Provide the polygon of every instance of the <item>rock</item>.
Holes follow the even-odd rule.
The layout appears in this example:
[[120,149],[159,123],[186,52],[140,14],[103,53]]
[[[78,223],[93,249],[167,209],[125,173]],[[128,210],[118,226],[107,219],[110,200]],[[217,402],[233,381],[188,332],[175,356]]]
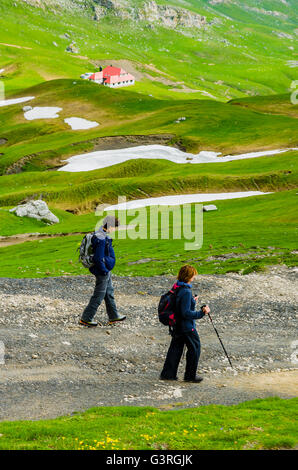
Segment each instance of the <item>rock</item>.
[[51,224],[59,223],[59,219],[49,210],[47,205],[45,201],[39,200],[31,201],[24,204],[19,205],[9,211],[10,212],[14,212],[17,216],[21,217],[25,217],[34,218],[41,221]]
[[292,41],[293,37],[291,34],[290,34],[282,32],[277,31],[273,31],[271,32],[279,37],[279,38],[284,39],[291,39]]
[[68,45],[66,48],[66,52],[75,53],[73,54],[78,54],[79,52],[78,48],[72,43],[73,44]]
[[217,207],[214,205],[205,205],[207,206],[203,206],[203,211],[205,212],[217,210]]
[[30,106],[24,106],[23,109],[24,112],[27,112],[32,110],[33,108]]

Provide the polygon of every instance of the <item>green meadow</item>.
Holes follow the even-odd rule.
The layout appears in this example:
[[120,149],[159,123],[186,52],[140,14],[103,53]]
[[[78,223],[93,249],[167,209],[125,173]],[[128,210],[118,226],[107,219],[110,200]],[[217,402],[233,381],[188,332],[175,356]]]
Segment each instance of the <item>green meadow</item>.
[[253,190],[271,192],[294,189],[297,185],[298,151],[290,151],[279,155],[232,161],[223,163],[185,164],[178,164],[165,160],[131,160],[102,169],[84,172],[31,171],[1,176],[0,206],[8,206],[18,203],[28,197],[37,197],[42,194],[46,201],[54,207],[66,210],[72,210],[76,213],[94,211],[98,203],[116,203],[119,195],[126,195],[128,199],[135,199],[174,194],[183,194],[199,192],[209,193],[243,191]]
[[282,400],[278,398],[270,398],[263,400],[256,400],[232,406],[211,405],[192,409],[164,411],[149,407],[107,407],[93,408],[83,413],[76,413],[72,415],[51,420],[4,422],[0,423],[0,449],[25,450],[185,450],[267,450],[296,448],[297,440],[297,399]]
[[[242,199],[216,201],[217,212],[203,213],[203,244],[200,248],[195,247],[196,231],[195,205],[192,205],[191,216],[181,230],[181,238],[176,240],[172,216],[169,217],[169,228],[168,239],[163,238],[160,222],[157,228],[156,238],[150,238],[150,210],[141,211],[141,217],[137,210],[126,218],[122,212],[117,213],[121,221],[130,224],[140,224],[143,228],[145,216],[146,233],[137,238],[139,234],[129,231],[123,234],[114,236],[114,245],[117,252],[117,262],[114,272],[119,275],[140,275],[147,276],[165,274],[176,274],[181,264],[192,263],[196,265],[200,273],[214,273],[237,272],[244,273],[256,270],[265,270],[268,265],[283,264],[294,266],[297,262],[297,200],[296,189],[262,196],[254,196]],[[66,275],[89,274],[78,261],[77,250],[83,235],[68,235],[73,233],[93,231],[103,218],[92,214],[74,215],[58,209],[52,210],[60,219],[60,224],[46,227],[42,222],[19,218],[2,208],[0,212],[1,227],[7,227],[6,235],[17,233],[65,234],[56,237],[30,241],[2,248],[1,277],[40,277]],[[193,242],[190,250],[185,248],[185,243]],[[144,264],[136,261],[149,258]],[[232,257],[223,257],[232,253]],[[238,215],[245,212],[245,217]]]
[[[297,25],[297,13],[294,0],[287,0],[287,7],[274,0],[269,2],[272,10],[287,11],[287,16],[264,15],[252,9],[259,6],[256,0],[247,1],[248,8],[232,3],[214,5],[202,0],[188,2],[186,8],[206,16],[208,29],[182,28],[176,30],[164,28],[157,24],[151,30],[144,21],[136,22],[124,20],[110,14],[98,21],[91,20],[94,14],[88,7],[84,12],[73,9],[52,8],[50,4],[44,8],[36,8],[21,1],[2,0],[0,7],[0,35],[1,67],[7,68],[4,77],[7,95],[23,92],[25,88],[57,78],[78,78],[82,72],[92,70],[101,61],[127,60],[141,75],[134,89],[138,92],[153,95],[158,98],[166,98],[178,101],[186,96],[191,99],[206,98],[202,91],[222,101],[249,95],[270,95],[284,93],[296,78],[295,70],[288,66],[288,61],[295,59],[295,50],[290,49],[295,43],[295,29]],[[75,41],[79,54],[66,53],[66,47]],[[179,1],[172,1],[176,6],[184,7]]]
[[[6,98],[28,96],[36,97],[26,103],[33,106],[56,106],[62,108],[57,119],[25,120],[22,104],[0,107],[0,235],[5,236],[38,232],[51,237],[0,248],[2,256],[1,275],[37,277],[87,273],[77,260],[76,249],[84,233],[94,229],[99,220],[95,213],[97,205],[117,203],[118,196],[126,196],[128,200],[178,194],[231,192],[256,190],[273,194],[242,199],[217,201],[218,211],[203,214],[203,242],[198,249],[185,250],[186,235],[175,239],[173,221],[169,221],[169,238],[164,240],[161,229],[157,230],[157,239],[143,238],[133,240],[131,231],[124,240],[115,239],[118,256],[115,272],[120,275],[151,275],[176,272],[181,263],[194,262],[201,273],[248,272],[262,270],[273,264],[295,265],[296,261],[295,245],[297,234],[296,200],[298,151],[294,150],[268,157],[213,164],[178,164],[161,160],[133,160],[99,170],[75,173],[56,171],[68,157],[96,150],[103,137],[110,137],[111,149],[119,136],[134,136],[135,142],[143,136],[165,139],[166,144],[191,153],[210,150],[226,155],[260,150],[297,148],[297,106],[291,102],[291,84],[296,78],[294,66],[297,17],[294,1],[289,0],[286,6],[272,0],[263,7],[280,14],[266,14],[254,0],[249,0],[245,5],[227,2],[212,5],[204,1],[189,1],[188,9],[206,16],[207,27],[199,29],[168,29],[157,23],[152,29],[145,21],[121,20],[111,13],[97,21],[93,20],[91,2],[87,1],[85,11],[73,9],[74,3],[66,2],[63,8],[52,2],[38,8],[21,1],[2,0],[0,7],[0,70]],[[113,90],[79,79],[82,72],[95,70],[110,63],[129,68],[137,77],[135,86]],[[43,198],[61,222],[53,227],[32,219],[20,219],[8,211],[15,205],[32,198]],[[100,126],[89,130],[73,131],[63,120],[71,115],[97,121]],[[72,43],[78,48],[78,54],[68,53],[65,48]],[[134,224],[134,216],[129,215],[126,222]],[[181,6],[179,1],[173,0],[173,5]],[[196,209],[193,204],[191,208],[193,216]],[[176,122],[182,115],[186,120]],[[148,218],[147,229],[152,229]]]
[[[209,100],[163,100],[137,93],[131,90],[111,90],[101,87],[96,84],[80,80],[74,84],[69,78],[49,81],[26,90],[26,96],[35,96],[31,104],[35,106],[56,106],[62,108],[58,119],[35,120],[31,121],[25,120],[21,104],[0,108],[0,137],[5,139],[0,147],[0,173],[4,174],[19,171],[33,171],[52,169],[61,166],[61,160],[73,155],[93,150],[95,140],[103,136],[140,135],[169,135],[169,145],[178,145],[181,149],[194,153],[204,150],[213,150],[225,154],[246,152],[265,149],[274,149],[297,146],[297,105],[291,104],[290,95],[286,94],[279,97],[279,101],[282,105],[278,115],[264,109],[259,111],[240,105],[236,106],[233,102],[225,103]],[[63,120],[71,116],[79,116],[99,123],[99,127],[89,130],[73,131]],[[175,122],[181,116],[186,117],[185,121]],[[264,108],[268,101],[263,97]],[[254,100],[249,98],[248,103],[252,102],[253,107]],[[287,112],[290,106],[291,113]]]
[[[93,2],[86,0],[84,11],[72,8],[76,2],[46,2],[37,7],[20,0],[2,0],[0,4],[0,84],[4,99],[33,96],[34,100],[0,108],[0,276],[8,278],[40,278],[90,274],[79,262],[77,250],[84,234],[93,231],[102,219],[96,208],[102,204],[116,204],[120,195],[128,200],[180,194],[261,191],[271,194],[210,202],[217,206],[217,211],[201,212],[201,205],[189,204],[182,209],[191,215],[180,225],[172,214],[184,214],[180,206],[171,207],[167,233],[160,225],[152,222],[150,208],[117,213],[122,224],[136,225],[139,230],[118,231],[112,235],[117,258],[114,274],[123,276],[175,275],[183,264],[194,264],[200,274],[211,274],[267,272],[272,265],[297,266],[298,106],[291,101],[292,84],[297,78],[297,0],[278,1],[212,2],[201,0],[171,0],[171,4],[206,16],[207,27],[166,29],[157,23],[150,27],[145,21],[122,20],[111,13],[94,22]],[[0,422],[0,449],[96,450],[255,449],[289,449],[297,447],[297,399],[268,398],[227,407],[218,405],[164,411],[149,407],[101,407],[52,420]],[[165,144],[195,154],[206,149],[228,155],[264,150],[288,149],[285,153],[251,159],[205,164],[178,164],[157,158],[132,160],[98,170],[74,173],[57,171],[68,157],[98,150],[104,138],[109,138],[111,148],[117,147],[118,136],[142,143],[143,135],[153,144],[164,138]],[[108,64],[123,67],[137,76],[135,86],[119,89],[108,89],[80,78],[81,73],[94,71]],[[52,226],[34,219],[18,217],[9,211],[20,202],[42,198],[61,222]],[[57,119],[25,120],[23,105],[62,107]],[[98,128],[74,131],[63,120],[74,116],[98,122]],[[21,234],[27,238],[21,243],[3,238]],[[76,55],[65,50],[71,43],[79,50]],[[165,208],[160,207],[160,220],[167,215]],[[141,0],[135,0],[132,5],[141,6]],[[166,0],[158,0],[158,4],[169,5]]]

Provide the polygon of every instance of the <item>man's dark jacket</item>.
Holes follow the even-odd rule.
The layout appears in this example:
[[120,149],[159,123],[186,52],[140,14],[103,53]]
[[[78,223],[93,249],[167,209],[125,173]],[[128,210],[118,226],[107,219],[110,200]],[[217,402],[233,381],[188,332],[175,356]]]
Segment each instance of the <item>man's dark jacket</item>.
[[96,276],[100,276],[107,275],[114,267],[116,262],[115,253],[112,244],[112,240],[103,229],[102,227],[97,231],[95,232],[92,239],[92,243],[94,254],[93,260],[95,264],[88,270]]

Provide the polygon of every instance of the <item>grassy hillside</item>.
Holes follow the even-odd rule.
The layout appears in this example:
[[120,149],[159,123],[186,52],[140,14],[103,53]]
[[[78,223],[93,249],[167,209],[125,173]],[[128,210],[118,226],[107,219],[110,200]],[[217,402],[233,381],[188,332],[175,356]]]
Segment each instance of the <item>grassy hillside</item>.
[[119,195],[126,195],[128,200],[133,199],[171,194],[182,194],[198,192],[226,192],[256,190],[265,192],[289,189],[297,187],[298,152],[294,151],[271,157],[259,157],[253,161],[249,159],[223,163],[197,164],[178,164],[167,161],[155,160],[132,160],[110,167],[99,170],[75,173],[63,172],[24,172],[20,174],[1,176],[0,199],[0,206],[7,206],[15,204],[29,197],[35,198],[40,196],[54,207],[82,212],[93,211],[99,203],[116,203]]
[[[285,93],[296,78],[295,70],[289,66],[289,61],[297,59],[295,48],[297,41],[295,30],[298,24],[295,2],[287,2],[287,7],[276,1],[263,3],[268,11],[277,9],[282,15],[278,16],[255,11],[260,2],[225,2],[211,6],[210,1],[191,1],[186,4],[175,0],[170,3],[206,15],[208,25],[203,29],[188,28],[167,29],[156,24],[152,30],[146,23],[120,19],[110,14],[98,21],[92,20],[93,15],[90,9],[84,12],[73,9],[64,10],[50,6],[43,9],[29,5],[21,0],[2,0],[0,7],[0,39],[1,67],[6,69],[2,75],[8,96],[22,91],[26,88],[50,79],[61,78],[77,78],[86,70],[91,70],[102,61],[112,62],[116,60],[129,61],[126,66],[137,73],[138,80],[134,90],[160,98],[170,98],[176,100],[187,98],[208,97],[207,93],[222,101],[243,96]],[[66,46],[75,41],[79,54],[66,53]]]
[[[216,202],[219,211],[203,214],[203,248],[185,251],[185,241],[193,241],[193,235],[190,240],[183,236],[193,226],[195,205],[192,205],[192,218],[184,226],[181,239],[174,238],[172,218],[169,222],[169,238],[163,238],[160,226],[157,239],[150,238],[150,217],[147,221],[148,239],[134,239],[130,235],[125,239],[115,238],[114,243],[117,254],[117,262],[114,272],[119,275],[139,275],[148,276],[164,274],[176,274],[179,267],[187,262],[193,263],[198,269],[199,273],[214,273],[223,274],[230,271],[246,273],[250,271],[264,269],[267,265],[284,264],[291,266],[297,264],[297,201],[296,189],[268,195]],[[37,277],[84,274],[89,273],[78,261],[76,250],[83,235],[70,235],[62,237],[27,242],[17,245],[1,248],[1,277]],[[0,212],[0,223],[6,227],[5,234],[36,232],[52,234],[63,233],[86,232],[94,230],[100,219],[93,214],[74,215],[56,209],[52,210],[60,219],[60,224],[53,226],[46,226],[39,222],[20,219],[3,209]],[[127,217],[127,223],[133,223],[137,214]],[[125,222],[124,214],[119,212],[120,221]],[[143,263],[137,263],[141,259],[148,259]],[[149,210],[144,215],[149,218]],[[141,223],[145,222],[143,217]]]
[[[201,150],[211,150],[226,153],[238,153],[256,150],[298,146],[297,135],[297,105],[288,104],[290,100],[290,95],[279,96],[275,110],[279,110],[278,116],[266,108],[267,98],[259,99],[260,109],[254,109],[256,99],[247,99],[247,108],[243,104],[235,106],[238,102],[224,103],[208,100],[162,100],[149,96],[140,95],[133,90],[110,90],[82,80],[75,81],[67,79],[51,80],[27,89],[26,96],[35,96],[34,100],[30,101],[31,106],[55,106],[63,108],[57,119],[42,119],[30,121],[25,119],[21,104],[0,108],[0,138],[6,139],[0,149],[0,173],[14,172],[16,163],[20,161],[16,169],[45,169],[59,166],[61,159],[94,148],[92,140],[101,136],[165,134],[170,135],[169,144],[177,144],[183,149],[195,153]],[[68,124],[64,123],[64,118],[75,116],[97,121],[99,126],[90,130],[72,131]],[[187,117],[179,125],[175,121],[181,116]],[[79,142],[83,142],[78,146],[72,145]]]
[[276,95],[272,96],[261,96],[250,98],[244,98],[232,100],[228,103],[237,106],[241,106],[247,109],[255,111],[261,113],[291,116],[297,118],[298,114],[298,104],[294,105],[289,98],[289,95]]
[[[0,107],[0,235],[31,232],[56,233],[71,233],[93,229],[96,221],[93,211],[99,202],[116,203],[118,195],[125,195],[130,199],[171,194],[256,190],[276,192],[271,196],[217,202],[218,212],[204,215],[204,245],[200,252],[191,254],[202,272],[246,271],[262,265],[280,263],[295,264],[294,248],[296,235],[295,215],[297,176],[297,151],[269,157],[215,164],[179,164],[158,160],[135,160],[93,172],[71,173],[55,171],[67,157],[98,149],[103,144],[101,138],[109,136],[111,149],[117,147],[116,136],[134,136],[134,144],[147,135],[147,144],[161,140],[194,154],[204,149],[233,154],[259,150],[297,147],[298,106],[291,104],[289,90],[295,76],[297,17],[295,2],[257,1],[212,3],[206,0],[184,2],[173,0],[171,4],[206,16],[207,26],[200,29],[166,28],[158,24],[148,27],[148,23],[121,19],[111,13],[98,21],[92,20],[92,0],[86,2],[86,10],[74,9],[75,0],[67,0],[63,9],[60,0],[41,2],[45,7],[39,8],[21,0],[2,0],[0,7],[0,77],[7,97],[35,96],[28,104],[35,106],[56,106],[62,108],[57,119],[27,121],[22,110],[23,104]],[[82,273],[82,267],[74,262],[74,248],[82,236],[68,236],[61,238],[32,242],[0,249],[3,256],[2,275],[29,276],[76,274]],[[183,240],[140,241],[140,248],[136,253],[134,241],[127,240],[119,245],[118,274],[151,274],[176,271],[178,262],[185,262],[190,257],[184,251]],[[136,86],[115,90],[109,90],[79,78],[82,73],[111,63],[122,66],[136,75]],[[8,208],[27,198],[43,197],[61,220],[60,224],[50,227],[36,221],[19,219],[8,212]],[[73,116],[97,121],[99,126],[90,130],[73,131],[63,120]],[[126,264],[145,257],[153,259],[148,265]],[[78,48],[78,54],[66,53],[66,47],[72,43]],[[48,249],[59,262],[48,263]],[[235,258],[221,258],[230,251],[237,253]],[[175,122],[181,116],[187,117],[185,121]],[[221,259],[210,259],[210,252]],[[140,0],[128,4],[142,5]]]

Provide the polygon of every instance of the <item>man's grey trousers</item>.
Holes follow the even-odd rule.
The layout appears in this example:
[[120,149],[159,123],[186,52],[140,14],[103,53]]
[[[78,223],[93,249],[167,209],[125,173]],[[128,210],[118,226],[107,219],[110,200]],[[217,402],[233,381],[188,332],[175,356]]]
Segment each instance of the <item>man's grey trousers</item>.
[[111,274],[110,272],[106,275],[100,275],[96,276],[96,282],[94,291],[92,296],[87,306],[84,311],[81,319],[86,322],[90,322],[95,315],[99,306],[103,300],[105,301],[106,309],[110,321],[119,317],[115,301],[114,294],[114,289],[112,283]]

